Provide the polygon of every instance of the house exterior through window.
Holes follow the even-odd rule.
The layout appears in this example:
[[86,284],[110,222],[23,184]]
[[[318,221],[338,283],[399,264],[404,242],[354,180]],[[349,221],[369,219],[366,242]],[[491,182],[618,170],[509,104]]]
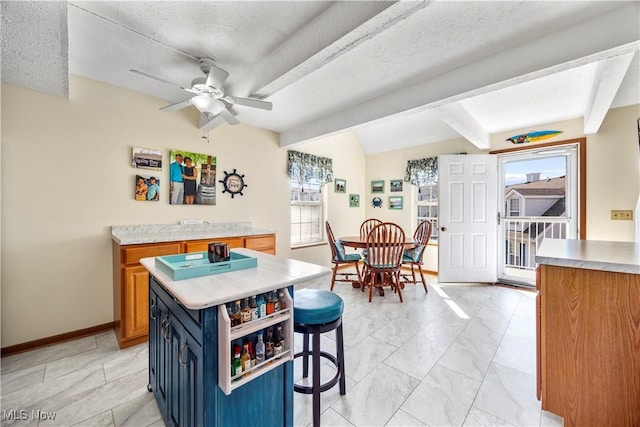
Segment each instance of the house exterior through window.
[[291,179],[290,203],[291,217],[291,246],[300,246],[322,242],[323,238],[322,228],[323,220],[323,199],[319,182],[315,179],[303,186],[298,180]]

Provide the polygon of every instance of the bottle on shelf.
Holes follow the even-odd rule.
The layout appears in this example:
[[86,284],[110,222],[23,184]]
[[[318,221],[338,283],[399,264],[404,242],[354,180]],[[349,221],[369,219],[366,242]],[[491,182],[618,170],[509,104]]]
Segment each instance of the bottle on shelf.
[[277,291],[273,291],[273,295],[274,307],[274,312],[280,311],[281,309],[279,303],[278,295]]
[[231,326],[239,326],[242,322],[242,318],[240,302],[239,300],[234,303],[233,309],[232,307]]
[[242,310],[242,323],[246,323],[250,322],[252,318],[251,313],[251,309],[249,305],[249,299],[247,296],[244,300]]
[[284,351],[284,338],[281,324],[278,324],[276,328],[276,334],[274,344],[274,355],[277,355],[276,356],[280,354]]
[[248,348],[251,361],[251,362],[250,366],[253,367],[256,365],[256,358],[254,348],[254,344],[252,340],[248,340]]
[[273,331],[271,327],[267,328],[266,342],[265,344],[266,348],[265,355],[266,359],[271,359],[274,355],[274,346],[275,346],[273,338]]
[[259,364],[265,361],[265,344],[263,340],[263,335],[262,331],[260,331],[257,336],[257,340],[255,352],[256,364]]
[[240,350],[240,346],[236,345],[234,348],[234,357],[232,363],[232,367],[231,375],[232,377],[238,375],[242,373],[242,366]]
[[256,296],[252,296],[250,300],[250,304],[249,304],[251,312],[251,321],[256,320],[259,318],[258,313],[258,305],[256,300]]
[[269,315],[275,312],[275,301],[273,297],[272,292],[268,292],[267,296],[267,300],[266,307],[267,307],[266,314]]
[[248,344],[249,343],[245,343],[244,345],[243,343],[243,349],[241,357],[242,372],[247,371],[251,368],[251,358],[249,353]]
[[260,294],[258,297],[257,303],[258,307],[258,317],[261,318],[265,317],[267,315],[266,310],[266,303],[264,294]]
[[278,298],[279,304],[279,310],[283,310],[287,308],[287,304],[284,296],[284,292],[285,291],[281,290],[279,292],[279,300]]

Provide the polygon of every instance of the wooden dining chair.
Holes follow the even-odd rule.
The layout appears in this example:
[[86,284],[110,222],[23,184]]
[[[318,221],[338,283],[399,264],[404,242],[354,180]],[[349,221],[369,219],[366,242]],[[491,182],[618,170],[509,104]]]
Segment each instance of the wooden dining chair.
[[[334,289],[335,282],[348,282],[353,284],[355,280],[350,277],[356,274],[358,286],[362,286],[362,280],[359,267],[358,265],[362,258],[358,253],[346,254],[345,249],[341,242],[335,239],[332,229],[328,221],[326,221],[326,231],[329,244],[331,251],[331,261],[333,265],[330,291]],[[350,264],[355,265],[356,273],[348,272],[338,272],[338,267]]]
[[432,223],[427,220],[420,222],[413,235],[414,240],[417,242],[417,246],[413,248],[404,250],[402,260],[402,266],[408,265],[411,269],[411,273],[402,273],[401,276],[404,283],[410,283],[414,284],[418,283],[415,270],[417,267],[424,289],[427,294],[428,290],[422,267],[423,263],[423,256],[432,232]]
[[376,226],[383,223],[381,222],[384,222],[378,219],[372,218],[366,220],[361,224],[360,229],[360,236],[362,240],[366,239],[370,231]]
[[369,232],[366,243],[367,257],[364,262],[365,270],[362,289],[364,293],[364,287],[369,287],[369,302],[371,302],[374,287],[382,287],[389,285],[399,296],[401,302],[403,302],[402,292],[400,278],[400,273],[402,262],[402,258],[405,242],[405,234],[401,227],[393,223],[383,223],[376,226]]

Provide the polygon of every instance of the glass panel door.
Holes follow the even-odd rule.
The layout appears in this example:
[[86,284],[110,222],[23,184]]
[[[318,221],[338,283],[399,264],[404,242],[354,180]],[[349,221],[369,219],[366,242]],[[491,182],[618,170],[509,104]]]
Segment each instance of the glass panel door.
[[501,282],[525,286],[535,286],[535,256],[537,248],[545,238],[570,239],[578,238],[578,191],[577,144],[544,149],[534,149],[499,156],[499,230],[499,258],[498,275]]

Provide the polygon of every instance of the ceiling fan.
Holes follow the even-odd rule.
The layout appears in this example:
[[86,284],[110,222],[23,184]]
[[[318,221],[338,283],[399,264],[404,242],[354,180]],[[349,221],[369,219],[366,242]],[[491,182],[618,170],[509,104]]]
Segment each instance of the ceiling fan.
[[199,58],[200,68],[206,76],[195,78],[191,83],[191,87],[187,88],[139,70],[131,69],[130,71],[136,74],[179,87],[184,90],[195,94],[191,98],[162,108],[160,110],[169,112],[174,111],[193,105],[205,116],[205,121],[201,120],[200,128],[212,123],[218,116],[231,125],[240,124],[230,109],[235,105],[238,105],[272,111],[272,103],[252,98],[243,98],[224,94],[223,85],[229,75],[227,71],[215,65],[214,60],[210,58]]

